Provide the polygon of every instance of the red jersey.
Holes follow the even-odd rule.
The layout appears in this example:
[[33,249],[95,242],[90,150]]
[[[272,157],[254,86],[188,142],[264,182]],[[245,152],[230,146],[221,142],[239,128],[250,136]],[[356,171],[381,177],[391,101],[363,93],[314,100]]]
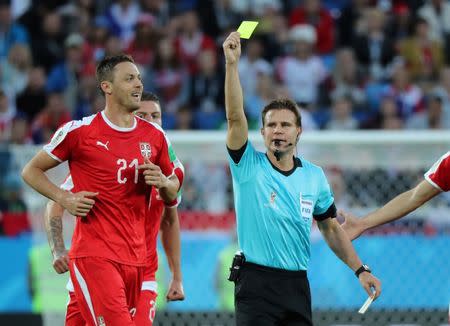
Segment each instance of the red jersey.
[[[157,241],[162,215],[165,207],[171,208],[179,205],[181,201],[181,189],[176,199],[169,205],[165,204],[160,197],[158,191],[154,188],[152,191],[151,205],[152,209],[148,211],[145,225],[147,252],[147,261],[146,268],[144,272],[144,281],[154,281],[156,272],[158,268]],[[178,179],[181,187],[184,179],[184,167],[178,159],[170,145],[171,158],[175,168],[174,172]]]
[[137,167],[144,162],[144,157],[160,167],[163,173],[168,176],[173,172],[173,165],[170,161],[167,142],[164,132],[156,125],[136,117],[132,128],[120,128],[110,122],[103,111],[78,121],[71,121],[58,130],[44,149],[50,156],[59,161],[68,160],[73,184],[72,192],[87,191],[100,193],[95,199],[96,203],[85,218],[77,218],[69,258],[94,257],[101,257],[125,264],[144,267],[146,255],[145,232],[145,217],[150,208],[151,188],[145,184],[142,172]]
[[435,187],[443,191],[450,191],[450,152],[447,152],[436,162],[434,164],[424,175],[426,180]]

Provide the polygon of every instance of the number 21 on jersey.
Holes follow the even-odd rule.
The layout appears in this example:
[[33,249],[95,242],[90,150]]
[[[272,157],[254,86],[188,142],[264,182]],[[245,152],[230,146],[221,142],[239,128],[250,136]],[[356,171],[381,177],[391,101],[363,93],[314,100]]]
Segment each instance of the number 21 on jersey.
[[128,168],[133,168],[134,166],[134,183],[137,184],[138,182],[138,176],[139,172],[138,167],[138,159],[133,159],[130,164],[124,159],[118,159],[116,164],[120,166],[119,167],[117,173],[117,180],[119,184],[125,184],[127,181],[127,177],[123,177],[124,171]]

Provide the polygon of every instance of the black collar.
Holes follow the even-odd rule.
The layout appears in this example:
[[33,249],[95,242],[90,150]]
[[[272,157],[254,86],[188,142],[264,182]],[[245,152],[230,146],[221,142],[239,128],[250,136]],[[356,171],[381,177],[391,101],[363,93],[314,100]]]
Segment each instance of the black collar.
[[301,168],[302,167],[302,163],[300,159],[297,157],[293,156],[294,165],[293,168],[287,171],[284,171],[275,166],[271,161],[266,152],[266,156],[269,162],[274,169],[278,172],[284,175],[284,176],[288,176],[294,173],[297,168]]

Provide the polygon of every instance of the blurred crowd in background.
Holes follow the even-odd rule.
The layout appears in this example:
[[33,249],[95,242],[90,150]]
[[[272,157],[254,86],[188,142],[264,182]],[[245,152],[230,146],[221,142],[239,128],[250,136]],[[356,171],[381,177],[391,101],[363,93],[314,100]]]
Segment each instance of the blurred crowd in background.
[[450,50],[450,3],[445,0],[415,1],[389,0],[296,0],[176,0],[172,1],[156,0],[61,0],[0,0],[0,141],[8,143],[45,143],[57,128],[65,122],[95,113],[104,108],[104,100],[96,85],[95,64],[105,56],[124,52],[132,55],[139,66],[146,91],[155,91],[162,99],[165,129],[217,129],[223,127],[224,119],[222,42],[229,31],[236,30],[243,19],[260,21],[253,38],[244,41],[240,70],[245,97],[245,106],[252,128],[259,128],[261,107],[273,97],[288,96],[301,105],[305,129],[445,129],[450,127]]
[[[185,130],[224,129],[225,120],[223,88],[224,81],[222,43],[229,32],[237,29],[242,20],[258,20],[259,24],[251,40],[243,40],[243,51],[239,67],[244,94],[245,108],[251,129],[261,128],[260,113],[265,103],[276,97],[290,97],[301,105],[303,130],[408,129],[450,129],[450,2],[446,0],[199,0],[0,0],[0,144],[40,144],[48,142],[53,133],[65,122],[93,114],[104,108],[104,99],[98,89],[95,77],[95,64],[105,56],[124,52],[132,55],[140,69],[145,90],[154,91],[161,99],[164,129]],[[202,210],[222,212],[232,209],[231,186],[225,164],[207,166],[200,161],[187,162],[188,173],[185,185],[183,207],[188,210]],[[389,171],[358,174],[350,171],[337,170],[339,178],[352,187],[347,193],[354,205],[379,204],[415,183],[421,171],[405,172],[415,176],[402,183],[401,189],[389,186]],[[0,206],[2,212],[24,212],[26,208],[20,195],[21,185],[17,171],[9,167],[7,151],[1,153],[0,179],[3,185]],[[379,184],[386,190],[380,199],[376,186],[372,192],[367,184]]]

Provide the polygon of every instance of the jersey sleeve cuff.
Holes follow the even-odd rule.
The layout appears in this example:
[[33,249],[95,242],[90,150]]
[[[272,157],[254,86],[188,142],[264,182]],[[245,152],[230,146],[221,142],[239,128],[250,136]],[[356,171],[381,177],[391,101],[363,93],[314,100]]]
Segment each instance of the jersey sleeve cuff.
[[51,151],[45,148],[44,147],[44,151],[52,158],[57,161],[61,163],[64,161],[62,160],[58,157],[52,153],[51,152]]
[[431,179],[429,175],[426,174],[425,176],[425,180],[426,180],[434,187],[441,191],[443,191],[443,189],[436,183]]
[[247,147],[248,141],[248,139],[243,146],[239,149],[235,150],[230,149],[227,145],[227,149],[230,156],[236,165],[237,164],[240,162],[240,161]]
[[320,214],[314,214],[313,216],[316,221],[322,221],[328,218],[336,218],[337,214],[337,210],[334,201],[331,205],[324,213]]

